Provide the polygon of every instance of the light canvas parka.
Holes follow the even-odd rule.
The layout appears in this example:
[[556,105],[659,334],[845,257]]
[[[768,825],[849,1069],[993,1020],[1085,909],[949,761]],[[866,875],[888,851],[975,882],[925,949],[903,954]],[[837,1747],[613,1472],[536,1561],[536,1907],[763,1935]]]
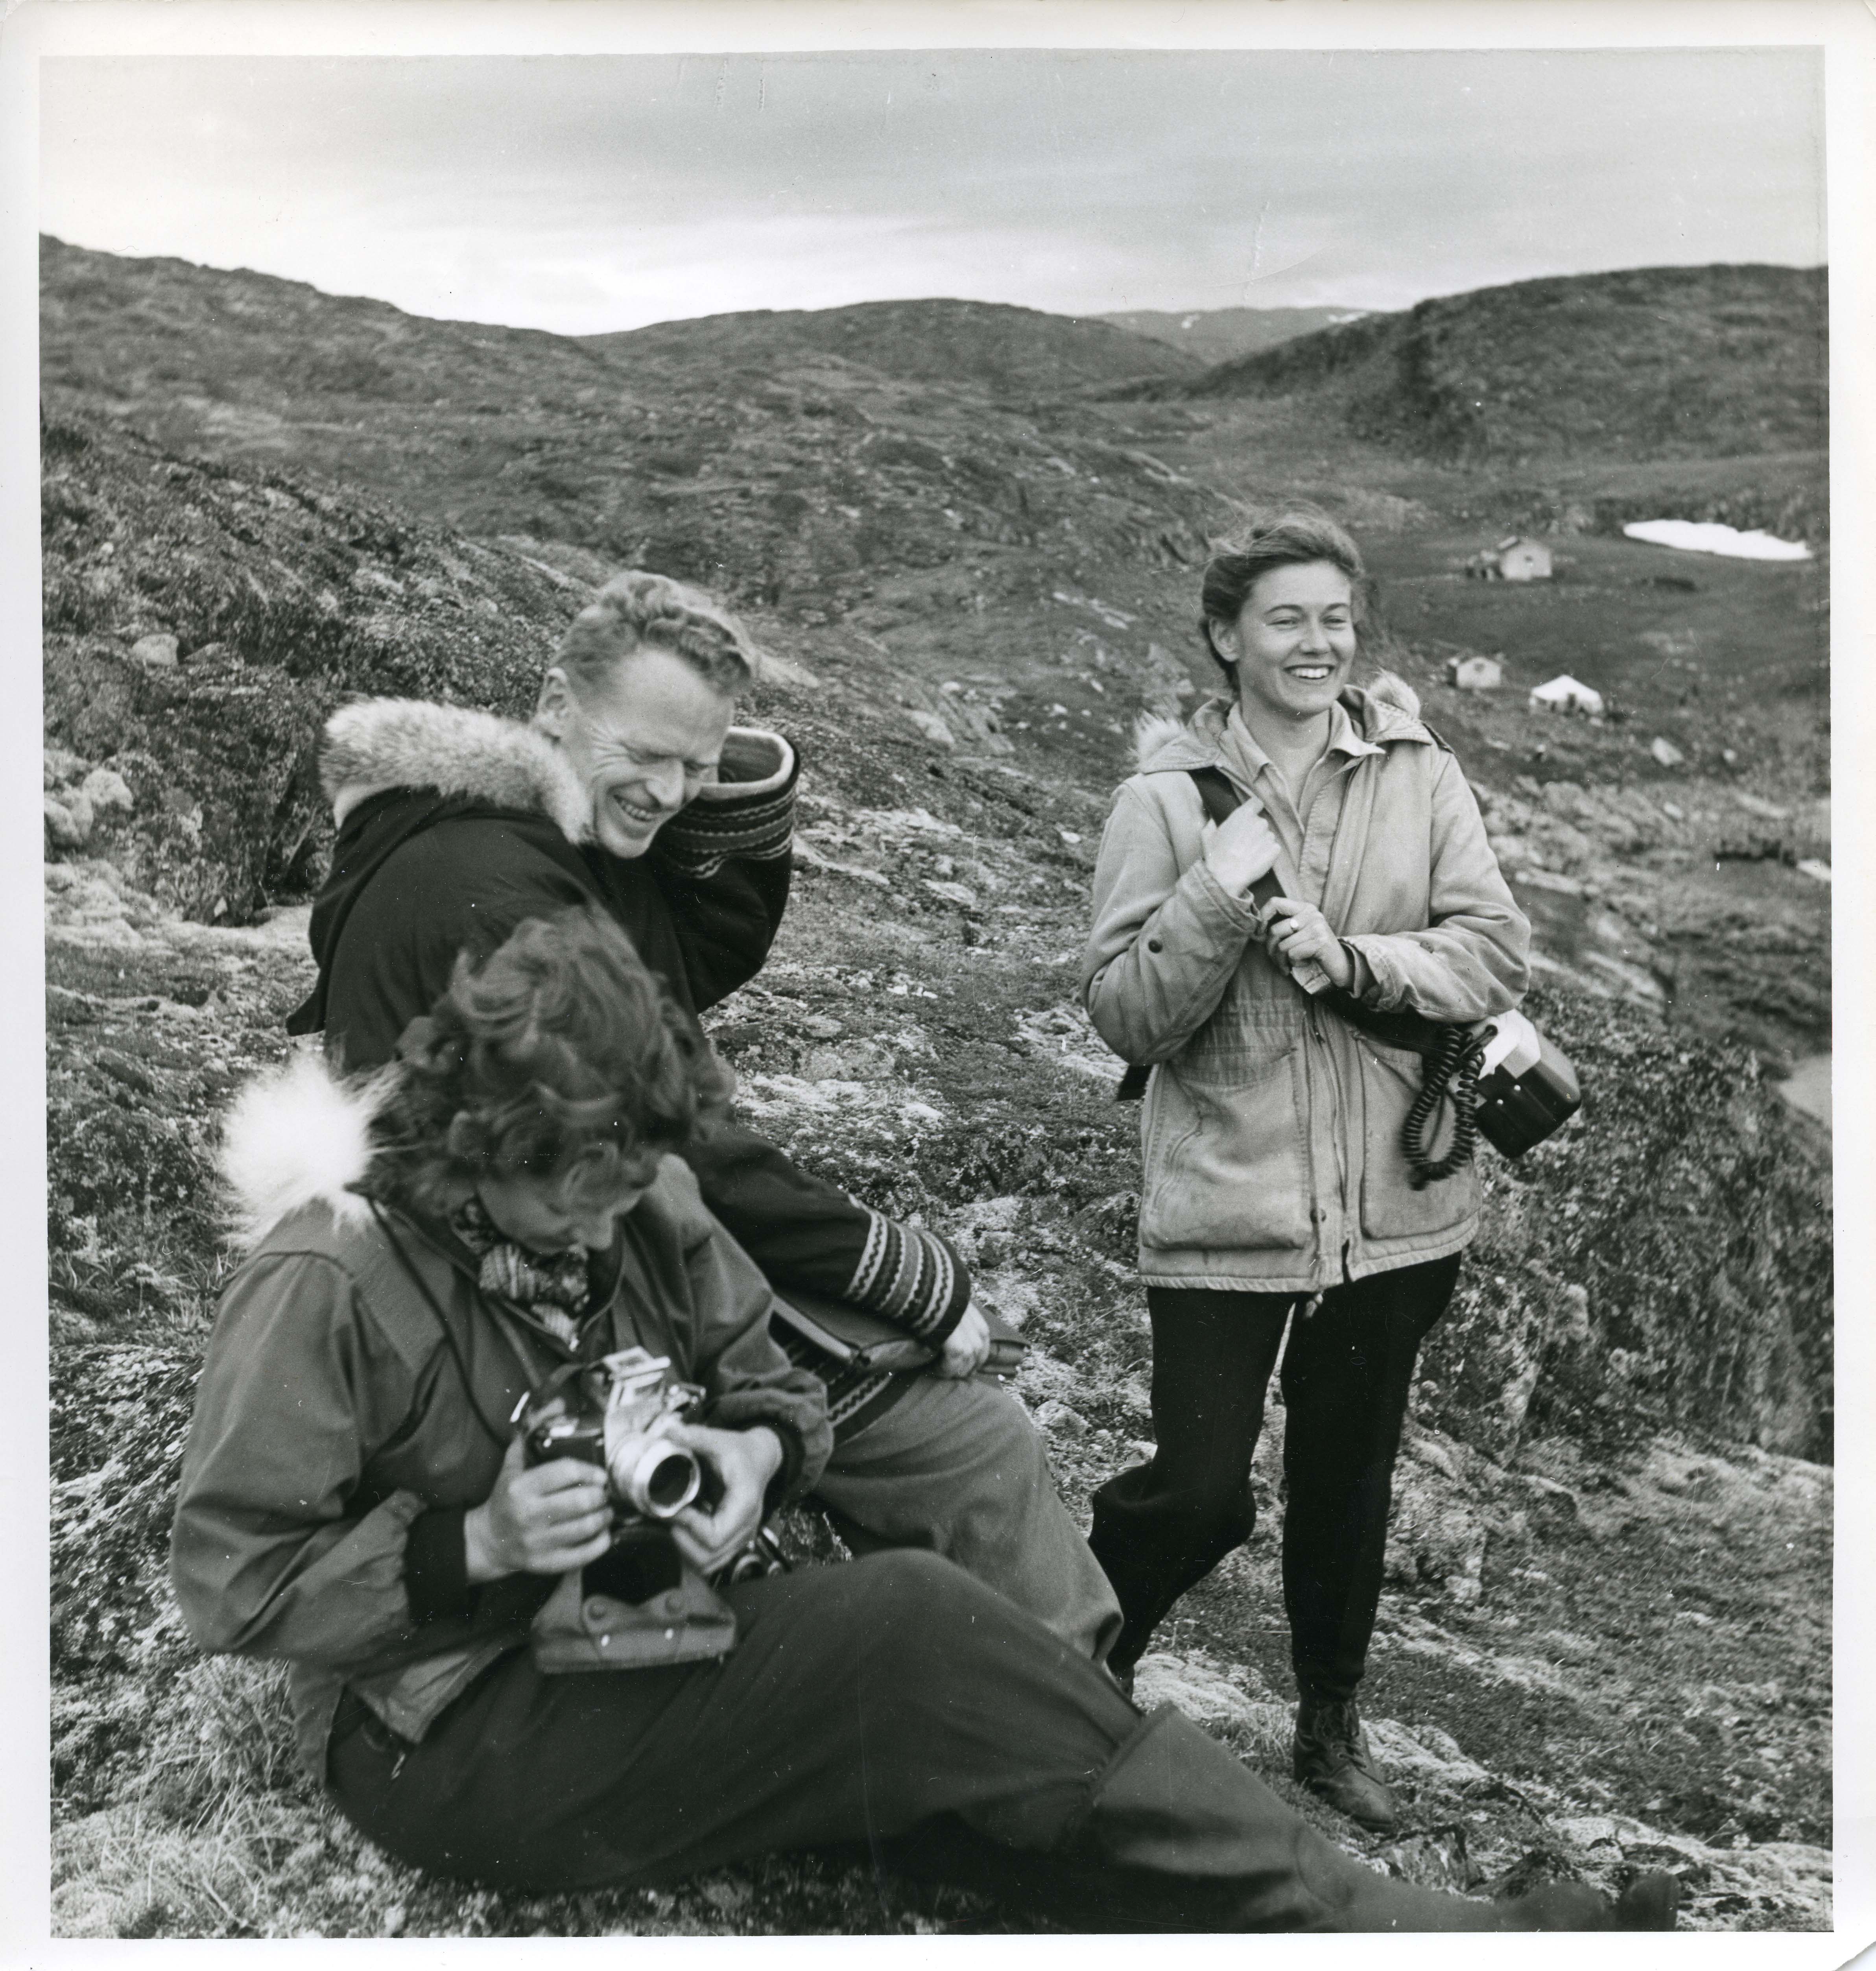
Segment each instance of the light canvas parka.
[[[1218,767],[1250,793],[1223,739],[1230,702],[1212,699],[1185,725],[1143,721],[1138,771],[1121,786],[1101,842],[1083,976],[1083,1002],[1101,1036],[1127,1061],[1155,1064],[1143,1107],[1139,1268],[1148,1285],[1304,1293],[1457,1251],[1476,1230],[1478,1183],[1471,1168],[1416,1191],[1399,1143],[1401,1126],[1422,1080],[1419,1056],[1381,1044],[1314,1003],[1265,952],[1253,903],[1226,893],[1204,861],[1213,832],[1189,770]],[[1347,784],[1325,868],[1312,885],[1284,857],[1275,871],[1285,892],[1314,904],[1366,964],[1369,1004],[1468,1023],[1513,1007],[1526,986],[1529,927],[1502,877],[1459,761],[1422,722],[1411,688],[1386,675],[1341,696],[1360,746],[1332,757]]]

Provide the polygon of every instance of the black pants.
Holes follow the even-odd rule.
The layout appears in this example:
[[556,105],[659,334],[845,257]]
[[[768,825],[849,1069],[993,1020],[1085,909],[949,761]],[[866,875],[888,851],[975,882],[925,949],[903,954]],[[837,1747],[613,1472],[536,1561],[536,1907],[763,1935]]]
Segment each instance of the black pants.
[[644,1883],[780,1850],[861,1842],[894,1868],[986,1885],[1079,1917],[1085,1927],[1261,1930],[1490,1929],[1507,1921],[1493,1906],[1430,1891],[1376,1874],[1319,1836],[1223,1748],[1169,1707],[1144,1720],[1102,1672],[1001,1596],[937,1556],[907,1551],[777,1576],[728,1589],[742,1631],[734,1651],[717,1663],[542,1676],[521,1650],[494,1664],[412,1745],[396,1738],[354,1697],[346,1698],[328,1746],[327,1784],[347,1818],[393,1854],[416,1866],[503,1888],[549,1890]]
[[1296,1295],[1149,1288],[1154,1350],[1151,1399],[1157,1449],[1152,1461],[1122,1473],[1096,1492],[1091,1544],[1121,1599],[1125,1625],[1109,1659],[1116,1670],[1132,1665],[1172,1604],[1253,1532],[1256,1511],[1249,1477],[1269,1381],[1291,1309],[1300,1311],[1284,1359],[1285,1510],[1282,1562],[1294,1670],[1304,1695],[1330,1701],[1352,1696],[1362,1676],[1380,1588],[1393,1467],[1420,1344],[1449,1302],[1461,1262],[1457,1255],[1333,1287],[1306,1318]]

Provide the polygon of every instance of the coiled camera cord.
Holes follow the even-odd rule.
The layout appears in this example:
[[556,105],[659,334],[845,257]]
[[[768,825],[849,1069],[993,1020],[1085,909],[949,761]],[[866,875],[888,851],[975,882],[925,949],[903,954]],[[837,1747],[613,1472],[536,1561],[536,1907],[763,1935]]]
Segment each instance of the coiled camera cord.
[[[1473,1161],[1477,1142],[1477,1074],[1489,1034],[1475,1034],[1467,1028],[1455,1026],[1447,1030],[1424,1060],[1422,1084],[1402,1126],[1402,1143],[1415,1191],[1454,1174]],[[1430,1155],[1427,1138],[1435,1122],[1442,1097],[1450,1096],[1454,1111],[1453,1139],[1447,1154],[1436,1160]]]

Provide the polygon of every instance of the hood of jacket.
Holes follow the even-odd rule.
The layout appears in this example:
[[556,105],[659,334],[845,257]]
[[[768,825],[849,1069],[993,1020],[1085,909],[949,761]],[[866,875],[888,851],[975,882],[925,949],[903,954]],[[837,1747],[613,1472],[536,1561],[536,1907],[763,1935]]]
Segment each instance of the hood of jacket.
[[[338,828],[328,875],[313,905],[308,935],[320,972],[311,995],[286,1022],[290,1034],[308,1034],[324,1027],[329,968],[352,908],[387,861],[412,839],[451,820],[500,819],[530,837],[539,852],[565,866],[583,888],[592,881],[588,861],[593,855],[590,794],[559,743],[529,725],[475,709],[409,699],[374,699],[346,704],[329,718],[320,744],[319,772]],[[660,832],[651,852],[661,861],[692,875],[709,875],[728,852],[774,856],[785,853],[790,836],[797,758],[786,738],[754,728],[731,727],[725,740],[720,783],[709,785]]]
[[395,1070],[344,1082],[334,1075],[317,1054],[301,1051],[287,1065],[249,1083],[236,1098],[226,1117],[217,1158],[223,1211],[230,1243],[244,1253],[256,1245],[282,1220],[310,1206],[321,1206],[342,1227],[368,1222],[370,1206],[357,1189],[373,1161],[373,1127],[395,1086]]
[[[1220,696],[1205,700],[1186,722],[1153,714],[1142,715],[1134,728],[1135,771],[1146,773],[1183,771],[1219,764],[1225,723],[1233,707],[1233,699]],[[1435,744],[1435,735],[1421,721],[1418,696],[1405,681],[1393,673],[1382,671],[1363,686],[1347,686],[1338,696],[1358,733],[1372,744],[1384,745],[1399,741]]]
[[545,815],[574,843],[591,836],[591,800],[561,746],[532,725],[471,709],[406,699],[363,700],[342,707],[328,719],[318,755],[322,785],[340,826],[350,810],[373,795],[394,788],[422,790],[505,809]]

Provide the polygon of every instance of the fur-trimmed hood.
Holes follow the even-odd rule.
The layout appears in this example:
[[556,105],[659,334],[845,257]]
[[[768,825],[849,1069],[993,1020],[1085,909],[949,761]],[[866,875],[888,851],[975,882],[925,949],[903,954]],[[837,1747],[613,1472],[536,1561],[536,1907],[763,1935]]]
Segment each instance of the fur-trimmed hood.
[[341,1226],[363,1223],[370,1208],[354,1187],[365,1177],[374,1156],[370,1132],[395,1086],[395,1070],[347,1082],[335,1077],[318,1054],[302,1051],[281,1069],[255,1080],[242,1091],[228,1113],[217,1160],[230,1243],[243,1250],[252,1248],[278,1223],[310,1205],[321,1205]]
[[583,842],[591,833],[591,799],[559,744],[531,725],[479,710],[414,700],[379,698],[342,706],[327,722],[318,758],[322,784],[340,824],[353,807],[373,794],[392,787],[421,788],[484,800],[498,806],[549,816],[571,842]]
[[[372,795],[395,788],[432,790],[445,796],[464,796],[505,808],[546,815],[571,842],[591,839],[591,799],[558,741],[533,725],[472,709],[407,699],[363,699],[341,707],[327,722],[318,757],[322,784],[340,826],[350,811]],[[793,750],[781,735],[755,728],[736,726],[726,739],[721,783],[702,788],[698,800],[707,806],[732,800],[742,807],[791,788],[796,766]]]
[[[1221,696],[1207,699],[1187,721],[1145,713],[1136,721],[1134,736],[1136,772],[1186,771],[1217,763],[1223,730],[1233,701]],[[1339,698],[1360,735],[1371,744],[1383,745],[1400,741],[1434,743],[1433,735],[1419,719],[1420,702],[1412,686],[1396,674],[1382,671],[1363,686],[1346,688]]]

